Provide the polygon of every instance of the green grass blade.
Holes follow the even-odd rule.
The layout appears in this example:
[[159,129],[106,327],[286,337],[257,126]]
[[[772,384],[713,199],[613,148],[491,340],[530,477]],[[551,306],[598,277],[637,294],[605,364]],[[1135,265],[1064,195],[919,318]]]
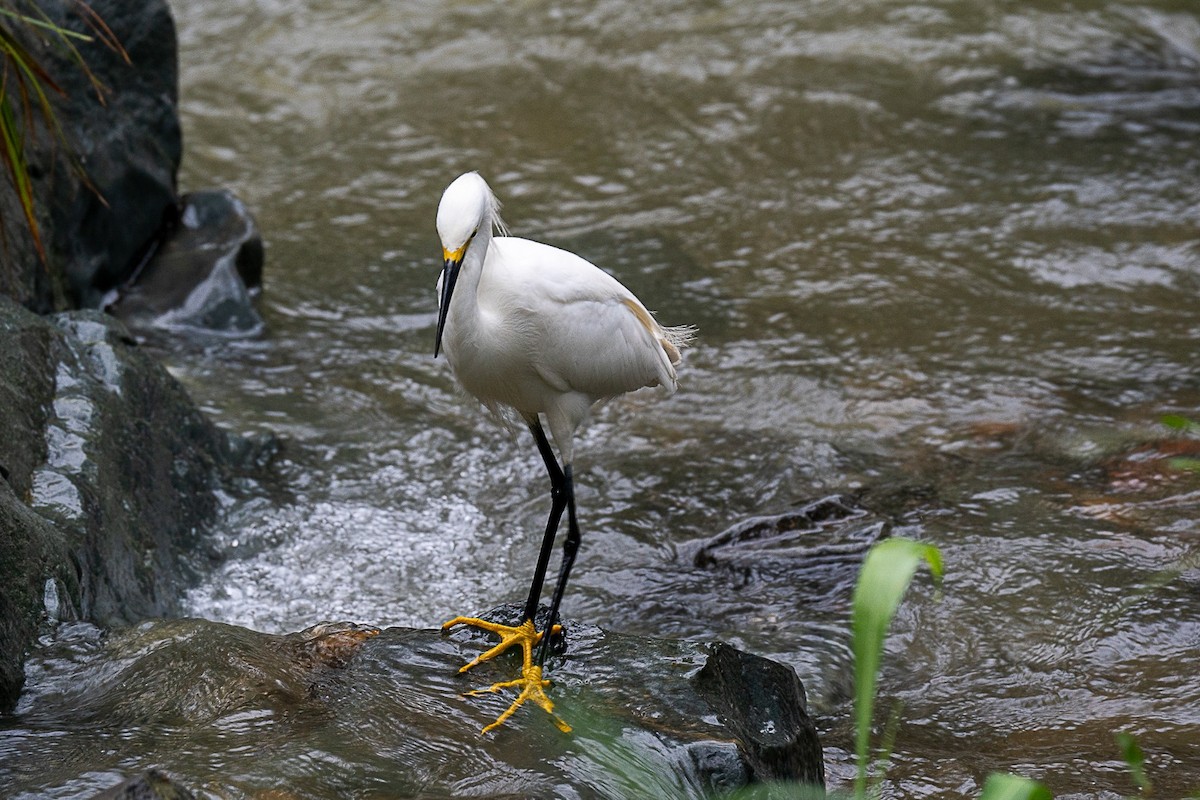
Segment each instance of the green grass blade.
[[1148,792],[1152,787],[1145,771],[1145,756],[1135,737],[1127,732],[1118,732],[1114,737],[1123,759],[1127,765],[1132,779],[1139,792]]
[[[96,37],[109,49],[119,55],[127,65],[132,65],[132,60],[118,38],[105,21],[88,3],[81,0],[76,0],[75,5],[77,11]],[[89,42],[92,37],[85,37]]]
[[44,84],[60,95],[63,91],[53,80],[51,76],[41,65],[34,56],[29,53],[23,44],[0,25],[0,37],[3,41],[3,49],[6,62],[14,65],[32,81],[36,84]]
[[33,189],[25,163],[23,143],[20,138],[20,127],[15,118],[7,95],[0,95],[0,142],[3,146],[0,150],[0,158],[3,162],[22,209],[35,249],[44,264],[46,258],[46,254],[35,215]]
[[93,41],[93,36],[63,28],[52,23],[0,7],[0,15],[17,21],[23,24],[49,31],[60,37],[70,38],[85,42]]
[[987,779],[978,800],[1053,800],[1053,796],[1047,788],[1038,782],[1019,776],[1007,773],[993,773]]
[[[37,5],[35,9],[42,19],[43,25],[56,35],[56,41],[63,53],[88,80],[102,106],[106,104],[106,95],[109,91],[108,87],[93,73],[85,59],[73,41],[69,30],[55,24],[46,12]],[[103,43],[113,49],[108,39],[104,37],[104,31],[111,32],[105,25],[102,31],[88,14],[100,19],[91,8],[81,0],[76,0],[75,7],[76,11],[93,31],[99,34]],[[118,42],[115,50],[130,64],[127,54]],[[85,36],[85,41],[92,41],[93,37]],[[30,25],[37,20],[29,18]]]
[[926,563],[937,581],[942,577],[941,553],[934,546],[902,538],[890,538],[877,543],[867,554],[856,584],[852,604],[853,649],[855,656],[855,696],[857,773],[855,791],[857,797],[865,796],[871,727],[878,674],[887,630],[913,576],[922,562]]
[[1197,423],[1184,416],[1173,414],[1169,414],[1161,417],[1160,422],[1170,428],[1185,433],[1200,433],[1200,423]]

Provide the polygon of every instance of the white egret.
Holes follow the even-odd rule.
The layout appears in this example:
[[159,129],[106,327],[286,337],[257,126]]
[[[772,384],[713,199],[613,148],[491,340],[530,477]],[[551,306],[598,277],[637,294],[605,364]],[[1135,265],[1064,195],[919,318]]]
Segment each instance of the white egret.
[[[554,624],[580,541],[573,486],[573,435],[596,403],[642,388],[662,385],[670,393],[677,388],[675,365],[694,331],[689,327],[663,327],[629,290],[609,274],[575,254],[537,242],[506,235],[495,197],[483,177],[472,171],[459,177],[444,190],[435,221],[445,259],[438,286],[439,306],[434,357],[443,349],[459,383],[493,412],[515,411],[530,429],[551,480],[551,508],[521,624],[514,627],[462,616],[445,623],[443,631],[461,623],[500,635],[500,643],[459,670],[463,672],[517,644],[523,649],[522,676],[481,691],[520,690],[517,698],[496,721],[483,729],[485,733],[500,725],[529,699],[547,711],[564,732],[571,729],[553,713],[542,672],[551,636],[535,629],[534,620],[561,515],[566,511],[568,522],[561,566],[551,600],[549,624]],[[562,463],[555,458],[539,418],[544,416]],[[532,648],[541,640],[535,662]]]

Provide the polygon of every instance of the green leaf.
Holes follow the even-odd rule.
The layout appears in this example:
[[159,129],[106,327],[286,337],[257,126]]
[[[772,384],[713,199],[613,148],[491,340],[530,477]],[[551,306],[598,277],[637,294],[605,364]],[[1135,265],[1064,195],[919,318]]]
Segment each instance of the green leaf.
[[1160,422],[1170,428],[1186,433],[1200,433],[1200,423],[1197,423],[1181,415],[1169,414],[1161,417]]
[[855,697],[857,773],[855,795],[861,797],[865,794],[871,727],[878,674],[887,630],[913,576],[922,562],[927,563],[935,579],[940,581],[942,574],[941,554],[935,546],[897,537],[883,540],[872,547],[865,559],[856,584],[852,604],[853,649],[855,656]]
[[1145,756],[1136,739],[1133,735],[1126,732],[1118,732],[1114,737],[1123,759],[1127,765],[1132,779],[1139,792],[1145,792],[1149,790],[1151,785],[1145,771]]
[[1053,796],[1047,788],[1038,782],[1019,776],[1008,773],[992,773],[987,779],[978,800],[1053,800]]
[[1200,472],[1200,458],[1190,457],[1176,457],[1168,459],[1167,463],[1173,469],[1184,471],[1195,471]]

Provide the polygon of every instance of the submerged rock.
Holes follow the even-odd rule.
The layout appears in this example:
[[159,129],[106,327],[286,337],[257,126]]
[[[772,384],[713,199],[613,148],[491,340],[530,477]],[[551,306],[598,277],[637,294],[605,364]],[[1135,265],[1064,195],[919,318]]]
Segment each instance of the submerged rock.
[[0,639],[0,711],[10,707],[20,687],[20,663],[48,607],[57,618],[83,618],[107,625],[178,613],[181,594],[193,574],[192,561],[204,554],[204,530],[219,513],[219,491],[233,488],[240,463],[258,460],[262,453],[218,429],[200,413],[184,390],[161,365],[135,347],[121,323],[96,311],[78,311],[41,318],[0,296],[0,419],[5,435],[0,438],[0,457],[5,485],[0,490],[0,624],[6,635]]
[[135,329],[161,328],[213,332],[228,335],[245,335],[260,332],[264,323],[253,303],[253,295],[262,284],[263,244],[257,225],[244,204],[228,191],[207,191],[184,195],[178,222],[165,233],[158,248],[107,309]]
[[158,770],[150,769],[125,781],[118,785],[95,796],[94,800],[195,800],[195,795],[190,790],[174,781],[170,776]]
[[694,565],[699,568],[731,570],[747,576],[762,573],[787,575],[792,580],[802,573],[827,571],[831,565],[844,564],[856,571],[866,551],[877,541],[887,535],[891,524],[887,519],[864,507],[852,496],[832,495],[805,504],[799,508],[777,515],[751,517],[694,546],[689,553]]
[[[479,731],[508,705],[512,695],[464,696],[465,691],[515,676],[520,656],[510,653],[463,675],[457,670],[491,643],[475,630],[446,636],[434,630],[365,628],[343,623],[280,637],[198,619],[146,623],[103,640],[67,636],[39,653],[36,677],[18,709],[16,724],[32,732],[45,723],[61,733],[53,738],[11,735],[6,746],[12,775],[28,776],[0,788],[5,793],[63,793],[88,796],[151,766],[167,771],[182,784],[221,796],[244,796],[269,791],[314,797],[362,796],[376,788],[393,797],[462,796],[700,797],[762,781],[824,783],[820,746],[806,711],[803,689],[793,669],[725,646],[624,636],[587,625],[566,623],[567,654],[548,663],[556,711],[575,728],[563,735],[540,708],[523,708],[499,730],[485,736]],[[30,771],[21,768],[33,761],[52,766]]]

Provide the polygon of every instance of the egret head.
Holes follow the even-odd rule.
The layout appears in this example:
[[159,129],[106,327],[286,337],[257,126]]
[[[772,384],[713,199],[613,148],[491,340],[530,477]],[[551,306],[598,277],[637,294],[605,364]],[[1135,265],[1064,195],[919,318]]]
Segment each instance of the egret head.
[[464,250],[489,215],[493,196],[485,180],[477,172],[469,172],[458,177],[444,191],[437,211],[436,226],[446,257]]
[[443,250],[444,265],[434,357],[438,355],[448,309],[460,268],[469,247],[482,229],[489,236],[493,225],[503,233],[503,224],[499,216],[499,204],[485,180],[476,172],[468,172],[455,179],[444,192],[437,211],[436,224]]

